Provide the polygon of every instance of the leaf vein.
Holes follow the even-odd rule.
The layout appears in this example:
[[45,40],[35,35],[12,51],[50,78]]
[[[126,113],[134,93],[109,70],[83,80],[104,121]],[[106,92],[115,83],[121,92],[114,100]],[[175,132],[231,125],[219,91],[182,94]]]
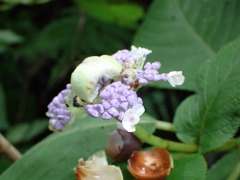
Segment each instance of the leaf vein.
[[177,9],[179,9],[181,14],[182,14],[183,19],[188,27],[191,31],[202,43],[211,54],[215,54],[216,53],[208,43],[202,38],[194,28],[188,21],[186,17],[182,8],[181,7],[179,0],[176,0],[179,8]]

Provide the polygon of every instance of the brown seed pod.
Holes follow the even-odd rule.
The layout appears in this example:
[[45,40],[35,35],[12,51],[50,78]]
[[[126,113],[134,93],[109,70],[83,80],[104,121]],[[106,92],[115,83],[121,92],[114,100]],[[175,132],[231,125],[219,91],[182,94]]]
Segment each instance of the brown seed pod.
[[141,152],[134,152],[128,161],[128,167],[127,167],[130,173],[138,180],[163,180],[170,174],[173,169],[173,161],[171,156],[167,150],[162,148],[157,148],[157,147],[149,151]]
[[136,151],[140,150],[142,146],[142,144],[139,139],[138,139],[133,135],[125,130],[121,129],[118,129],[114,131],[109,133],[108,132],[107,145],[106,150],[105,151],[108,156],[115,160],[120,162],[125,161],[127,161],[133,152]]

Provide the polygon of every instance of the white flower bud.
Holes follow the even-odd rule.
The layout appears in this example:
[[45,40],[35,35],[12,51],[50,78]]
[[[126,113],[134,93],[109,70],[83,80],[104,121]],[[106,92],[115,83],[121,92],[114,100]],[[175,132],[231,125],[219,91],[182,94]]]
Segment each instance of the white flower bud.
[[177,85],[182,85],[185,79],[186,78],[182,75],[182,71],[173,71],[167,74],[168,80],[168,81],[171,85],[171,86],[175,87]]
[[80,160],[79,158],[79,163],[78,165],[74,170],[76,174],[77,180],[123,180],[122,172],[121,172],[120,168],[113,165],[108,165],[104,151],[101,151],[92,156],[89,160],[85,161],[81,158]]
[[123,68],[121,64],[115,59],[111,56],[105,55],[103,55],[99,57],[98,56],[94,56],[86,58],[74,71],[72,74],[71,79],[72,88],[73,92],[77,94],[80,98],[84,100],[88,103],[92,103],[93,101],[97,96],[99,92],[98,85],[97,87],[98,82],[101,82],[101,79],[105,76],[112,80],[117,81],[120,79],[120,74]]

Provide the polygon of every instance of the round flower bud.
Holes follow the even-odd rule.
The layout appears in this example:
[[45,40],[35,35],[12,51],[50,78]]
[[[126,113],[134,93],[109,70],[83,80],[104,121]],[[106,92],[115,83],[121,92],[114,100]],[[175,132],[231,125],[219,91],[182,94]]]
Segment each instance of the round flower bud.
[[114,131],[109,133],[108,132],[107,145],[106,150],[105,150],[107,155],[113,159],[120,162],[123,161],[127,161],[133,152],[136,151],[140,150],[142,146],[142,144],[139,139],[138,140],[135,136],[123,129],[118,129]]
[[99,92],[99,85],[98,87],[99,82],[102,82],[103,77],[116,81],[120,80],[120,74],[122,70],[122,66],[117,60],[110,56],[106,55],[99,56],[101,57],[95,56],[89,57],[87,58],[79,65],[77,67],[74,71],[71,76],[71,79],[72,89],[75,94],[88,103],[92,103],[93,101],[97,96]]
[[173,161],[171,156],[167,150],[165,149],[157,147],[149,151],[141,152],[134,152],[128,161],[128,167],[127,167],[129,171],[136,179],[141,180],[163,180],[170,174],[173,169]]

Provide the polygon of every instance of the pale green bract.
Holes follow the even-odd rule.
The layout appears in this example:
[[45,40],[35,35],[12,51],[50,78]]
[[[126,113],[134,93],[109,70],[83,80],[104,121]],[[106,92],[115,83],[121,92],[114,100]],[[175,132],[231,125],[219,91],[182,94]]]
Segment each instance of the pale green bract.
[[97,86],[98,82],[105,76],[112,80],[116,81],[120,80],[120,74],[123,68],[122,66],[117,60],[110,56],[106,55],[101,55],[103,56],[92,56],[87,58],[76,68],[72,74],[71,79],[72,89],[75,94],[88,103],[92,103],[97,96],[99,91],[99,89]]

